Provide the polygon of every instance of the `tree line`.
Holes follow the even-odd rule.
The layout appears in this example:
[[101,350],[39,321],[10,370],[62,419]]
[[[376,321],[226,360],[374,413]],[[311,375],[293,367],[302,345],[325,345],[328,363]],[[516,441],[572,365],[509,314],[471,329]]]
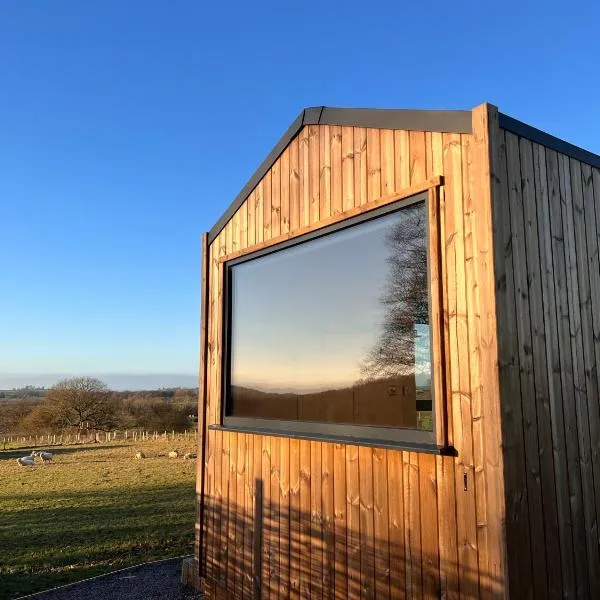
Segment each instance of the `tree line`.
[[150,430],[169,430],[182,431],[194,427],[197,420],[197,389],[181,388],[176,389],[126,392],[111,391],[101,380],[90,377],[77,377],[62,380],[51,388],[41,397],[7,399],[0,403],[0,433],[17,433],[31,435],[64,431],[103,431],[142,428]]

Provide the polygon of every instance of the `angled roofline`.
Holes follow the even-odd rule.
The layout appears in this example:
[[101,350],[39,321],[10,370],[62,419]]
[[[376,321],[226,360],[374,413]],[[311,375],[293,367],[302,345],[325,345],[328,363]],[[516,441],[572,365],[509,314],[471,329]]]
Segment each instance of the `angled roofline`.
[[575,159],[588,164],[593,167],[600,169],[600,155],[598,155],[545,132],[507,115],[499,112],[499,127],[520,136]]
[[456,133],[472,133],[471,111],[451,110],[447,111],[394,109],[340,108],[320,106],[306,108],[299,114],[265,159],[250,178],[228,208],[210,230],[208,240],[210,245],[289,144],[306,125],[333,125],[385,129],[394,129]]
[[[211,229],[208,235],[208,243],[211,244],[260,181],[290,143],[306,125],[331,125],[386,129],[392,129],[472,134],[472,114],[470,110],[451,110],[447,111],[429,110],[346,108],[318,106],[303,109],[241,190],[227,209]],[[600,156],[542,131],[503,113],[499,113],[499,127],[600,169]]]

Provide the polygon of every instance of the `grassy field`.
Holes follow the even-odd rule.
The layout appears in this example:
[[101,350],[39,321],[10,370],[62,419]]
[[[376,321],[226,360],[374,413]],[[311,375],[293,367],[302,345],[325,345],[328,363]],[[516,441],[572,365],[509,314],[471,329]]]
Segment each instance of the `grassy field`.
[[[29,454],[30,448],[0,450],[0,599],[9,599],[147,561],[193,553],[194,517],[195,460],[169,459],[167,454],[174,446],[184,452],[195,451],[193,442],[159,440],[133,443],[117,441],[106,444],[47,448],[54,453],[54,464],[20,467],[15,458]],[[134,460],[136,450],[142,450],[148,458],[141,460]]]

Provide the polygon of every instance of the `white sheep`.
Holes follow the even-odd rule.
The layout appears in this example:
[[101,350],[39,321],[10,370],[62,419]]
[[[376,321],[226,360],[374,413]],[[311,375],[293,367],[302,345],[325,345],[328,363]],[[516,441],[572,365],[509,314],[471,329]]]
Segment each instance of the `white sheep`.
[[146,458],[146,456],[142,451],[138,451],[135,455],[135,458],[138,459],[142,459]]
[[184,460],[189,460],[196,459],[196,453],[190,452],[188,453],[186,453],[183,457]]
[[36,456],[42,459],[42,462],[47,463],[48,463],[52,462],[53,456],[53,454],[45,451],[37,451],[35,455]]
[[17,463],[22,466],[34,466],[35,462],[33,458],[29,456],[25,456],[17,459]]
[[173,450],[169,452],[168,455],[169,458],[178,458],[179,456],[179,451],[177,450]]

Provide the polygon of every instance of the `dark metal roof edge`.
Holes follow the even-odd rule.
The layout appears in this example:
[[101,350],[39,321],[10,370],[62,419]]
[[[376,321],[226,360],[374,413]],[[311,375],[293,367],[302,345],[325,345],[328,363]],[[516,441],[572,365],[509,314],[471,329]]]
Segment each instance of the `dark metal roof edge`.
[[540,144],[546,147],[588,164],[596,168],[600,168],[600,155],[598,155],[545,132],[507,115],[503,113],[499,113],[499,125],[501,128]]
[[248,196],[292,140],[307,123],[305,121],[306,112],[315,109],[304,109],[296,118],[268,155],[263,161],[244,186],[227,209],[214,225],[209,232],[208,241],[210,245],[232,217]]
[[472,120],[471,111],[451,110],[428,110],[353,108],[334,108],[324,107],[320,122],[321,124],[362,127],[386,129],[397,129],[417,131],[428,131],[454,133],[472,133]]
[[448,111],[429,110],[346,108],[321,107],[308,107],[301,112],[237,195],[231,204],[210,230],[208,241],[210,245],[284,150],[304,126],[318,124],[387,129],[399,129],[419,131],[429,131],[455,133],[472,133],[471,111],[452,110]]

